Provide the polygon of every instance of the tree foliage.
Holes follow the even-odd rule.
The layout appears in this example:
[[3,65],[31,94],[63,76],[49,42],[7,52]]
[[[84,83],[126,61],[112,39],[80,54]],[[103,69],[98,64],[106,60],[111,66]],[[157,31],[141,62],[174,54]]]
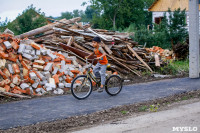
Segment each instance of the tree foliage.
[[28,8],[23,11],[21,15],[20,13],[17,18],[12,22],[9,22],[6,27],[13,31],[15,34],[16,35],[24,33],[37,28],[43,26],[47,24],[47,18],[46,20],[45,15],[43,12],[42,14],[39,8],[39,10],[35,10],[37,9],[31,5],[29,6],[28,7]]

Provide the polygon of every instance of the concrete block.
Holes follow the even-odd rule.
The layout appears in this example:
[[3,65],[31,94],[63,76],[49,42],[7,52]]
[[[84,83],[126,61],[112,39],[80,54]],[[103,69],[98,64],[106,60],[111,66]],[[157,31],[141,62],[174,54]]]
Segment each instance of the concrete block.
[[30,88],[30,93],[33,94],[34,92],[32,87],[30,85],[29,90]]
[[30,72],[29,75],[31,79],[37,79],[37,77],[35,73],[34,72]]
[[53,63],[49,63],[45,66],[44,71],[51,71],[52,69]]
[[32,85],[33,88],[37,88],[37,87],[39,84],[39,82],[36,82],[33,84]]
[[16,87],[15,86],[15,84],[11,83],[10,86],[12,88]]
[[39,58],[39,56],[35,55],[34,54],[33,59],[38,60]]
[[74,74],[70,71],[69,70],[69,75],[70,77],[74,77]]
[[69,72],[69,70],[66,70],[64,71],[65,75],[69,75],[70,70]]
[[72,61],[75,60],[76,60],[76,56],[68,56],[67,59]]
[[13,47],[12,46],[10,42],[9,41],[5,41],[4,44],[8,50],[9,49]]
[[37,56],[41,55],[41,51],[40,50],[36,50],[36,55],[39,55]]
[[54,67],[54,71],[52,73],[53,75],[57,74],[57,73],[59,69],[58,67]]
[[33,56],[29,54],[25,53],[23,53],[22,56],[30,60],[33,60]]
[[46,92],[42,87],[41,92],[43,94],[47,93]]
[[33,68],[35,68],[39,70],[43,70],[44,67],[40,65],[33,65]]
[[18,51],[19,54],[22,54],[25,49],[26,45],[21,43],[19,48]]
[[23,83],[19,86],[24,90],[27,88],[29,88],[29,85],[27,83]]
[[60,83],[58,84],[59,88],[64,88],[65,85],[62,83]]
[[63,52],[62,55],[66,56],[64,57],[67,58],[68,58],[68,53]]
[[11,74],[14,74],[13,69],[11,64],[8,64],[8,69]]
[[62,95],[60,94],[64,94],[64,91],[61,89],[57,89],[57,94]]
[[45,71],[47,72],[44,72],[45,77],[48,79],[52,76],[51,75],[49,71]]

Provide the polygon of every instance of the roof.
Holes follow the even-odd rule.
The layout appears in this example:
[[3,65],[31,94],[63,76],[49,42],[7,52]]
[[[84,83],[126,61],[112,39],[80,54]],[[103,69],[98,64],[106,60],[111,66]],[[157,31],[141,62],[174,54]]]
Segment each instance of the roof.
[[153,4],[150,6],[148,10],[154,12],[168,11],[169,7],[171,10],[172,11],[174,11],[179,8],[182,10],[186,9],[187,12],[189,8],[189,0],[155,0]]

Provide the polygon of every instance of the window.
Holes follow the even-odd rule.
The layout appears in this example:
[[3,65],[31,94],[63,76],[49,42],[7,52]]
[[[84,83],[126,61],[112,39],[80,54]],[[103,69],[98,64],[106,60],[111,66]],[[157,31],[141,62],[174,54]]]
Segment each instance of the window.
[[163,18],[164,17],[155,17],[155,22],[156,24],[160,24]]

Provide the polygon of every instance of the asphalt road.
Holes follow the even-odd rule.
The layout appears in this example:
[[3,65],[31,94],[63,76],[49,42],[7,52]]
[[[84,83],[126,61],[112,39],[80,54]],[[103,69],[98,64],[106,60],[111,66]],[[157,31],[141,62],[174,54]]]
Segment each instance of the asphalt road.
[[170,79],[159,81],[124,86],[120,94],[114,97],[110,96],[105,92],[101,93],[93,92],[87,99],[83,100],[79,100],[75,99],[72,95],[67,95],[51,97],[39,98],[27,100],[12,102],[13,103],[0,104],[0,129],[5,129],[33,124],[40,122],[50,121],[67,118],[73,116],[84,114],[92,113],[98,111],[108,109],[113,107],[141,102],[151,100],[168,96],[188,91],[200,89],[200,79],[179,78],[177,79]]

